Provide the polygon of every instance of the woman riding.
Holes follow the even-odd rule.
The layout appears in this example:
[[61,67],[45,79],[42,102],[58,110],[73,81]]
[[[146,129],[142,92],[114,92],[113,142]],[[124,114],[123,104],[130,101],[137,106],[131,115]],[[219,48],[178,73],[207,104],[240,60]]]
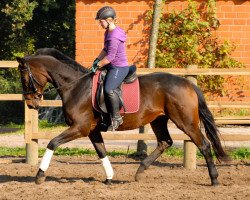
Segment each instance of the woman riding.
[[126,53],[126,45],[125,47],[126,36],[125,32],[119,27],[115,25],[116,16],[116,12],[112,7],[106,6],[100,9],[97,13],[95,19],[98,20],[102,28],[106,30],[104,36],[104,47],[97,58],[95,60],[93,64],[92,70],[94,71],[98,68],[106,67],[107,73],[104,88],[105,99],[108,111],[111,115],[111,124],[108,128],[108,131],[112,130],[113,131],[117,129],[123,122],[122,118],[119,111],[119,97],[115,91],[121,84],[124,79],[127,75],[129,71],[128,63]]

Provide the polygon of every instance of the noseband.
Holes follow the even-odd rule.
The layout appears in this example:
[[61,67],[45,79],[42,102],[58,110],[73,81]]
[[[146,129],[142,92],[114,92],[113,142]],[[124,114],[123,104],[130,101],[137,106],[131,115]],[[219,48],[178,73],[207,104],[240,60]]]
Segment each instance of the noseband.
[[22,77],[23,73],[27,72],[29,77],[28,89],[30,89],[30,91],[23,91],[22,95],[33,94],[37,94],[38,97],[41,97],[42,95],[38,90],[36,86],[36,84],[42,87],[45,87],[40,83],[39,83],[33,75],[30,69],[29,64],[25,63],[24,66],[26,68],[21,69],[20,67],[19,70],[21,74]]

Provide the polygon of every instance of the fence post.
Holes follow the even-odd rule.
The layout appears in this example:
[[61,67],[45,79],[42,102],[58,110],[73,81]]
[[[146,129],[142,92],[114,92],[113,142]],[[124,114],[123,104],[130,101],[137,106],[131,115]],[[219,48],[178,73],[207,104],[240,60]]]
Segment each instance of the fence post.
[[[184,140],[184,155],[183,166],[187,169],[196,169],[196,147],[194,143],[190,140]],[[196,85],[197,85],[197,81],[196,76],[187,76],[187,79],[194,83]],[[197,66],[195,65],[190,65],[186,68],[193,69],[197,69]]]
[[25,102],[24,101],[25,107],[25,134],[26,152],[26,162],[27,164],[36,165],[38,162],[38,140],[36,139],[32,139],[32,136],[33,132],[38,132],[38,111],[32,109],[32,110],[28,108]]

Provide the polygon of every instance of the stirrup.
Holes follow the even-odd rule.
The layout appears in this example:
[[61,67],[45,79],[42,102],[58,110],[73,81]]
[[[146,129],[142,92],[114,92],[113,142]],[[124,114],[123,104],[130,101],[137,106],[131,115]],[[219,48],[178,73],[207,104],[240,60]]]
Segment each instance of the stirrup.
[[100,124],[100,129],[101,131],[105,131],[106,132],[108,128],[109,127],[107,123],[103,122]]
[[115,131],[117,128],[118,130],[118,128],[122,123],[123,125],[123,121],[122,117],[118,118],[112,118],[111,123],[112,124],[108,127],[107,131]]

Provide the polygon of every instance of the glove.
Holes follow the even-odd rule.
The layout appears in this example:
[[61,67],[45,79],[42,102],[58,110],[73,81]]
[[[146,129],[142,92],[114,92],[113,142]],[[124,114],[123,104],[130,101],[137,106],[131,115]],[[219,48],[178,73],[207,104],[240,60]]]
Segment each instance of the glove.
[[91,69],[91,70],[94,74],[97,70],[98,68],[98,65],[97,65],[100,60],[97,58],[96,58],[93,63]]

